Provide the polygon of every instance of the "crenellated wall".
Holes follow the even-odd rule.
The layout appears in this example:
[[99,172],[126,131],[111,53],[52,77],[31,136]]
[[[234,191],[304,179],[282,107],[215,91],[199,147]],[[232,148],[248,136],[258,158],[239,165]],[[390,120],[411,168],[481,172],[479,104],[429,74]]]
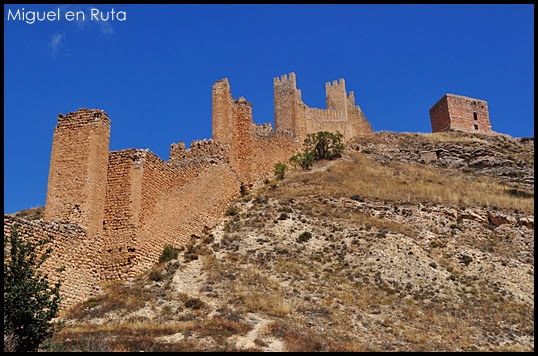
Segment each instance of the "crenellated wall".
[[280,78],[274,78],[274,86],[275,104],[274,117],[276,129],[288,130],[292,129],[300,143],[302,142],[307,134],[322,131],[339,132],[343,134],[346,141],[358,135],[373,134],[372,128],[359,106],[355,105],[355,100],[353,91],[346,97],[345,80],[341,79],[326,83],[326,103],[327,109],[311,108],[302,102],[301,91],[296,88],[296,75],[290,72],[289,76],[284,75]]
[[[52,280],[62,281],[61,293],[65,297],[62,306],[66,307],[95,295],[101,282],[127,279],[151,267],[158,259],[165,245],[170,244],[179,247],[186,244],[193,235],[197,235],[219,222],[231,200],[239,196],[242,187],[253,189],[266,178],[272,177],[275,163],[286,162],[299,150],[307,134],[319,131],[339,131],[348,139],[358,134],[372,133],[372,129],[359,107],[355,106],[353,92],[346,96],[344,79],[327,84],[327,110],[307,107],[302,101],[300,90],[296,89],[295,73],[274,80],[275,100],[275,130],[268,124],[255,125],[252,116],[252,104],[241,97],[238,101],[232,97],[227,78],[217,81],[212,88],[212,140],[193,141],[187,150],[183,142],[171,143],[169,161],[164,161],[149,150],[128,149],[109,152],[110,122],[107,114],[101,110],[82,109],[59,117],[54,132],[44,221],[31,222],[4,215],[4,234],[8,233],[11,225],[18,221],[22,237],[31,238],[52,237],[53,257],[43,268]],[[64,272],[55,271],[61,265],[67,266]]]
[[238,101],[232,97],[229,84],[226,78],[215,83],[213,87],[213,140],[225,149],[230,164],[245,187],[250,188],[255,186],[265,178],[271,176],[274,169],[274,165],[279,162],[285,162],[296,152],[300,149],[300,144],[292,129],[272,131],[270,124],[257,125],[253,122],[252,113],[252,104],[241,97]]

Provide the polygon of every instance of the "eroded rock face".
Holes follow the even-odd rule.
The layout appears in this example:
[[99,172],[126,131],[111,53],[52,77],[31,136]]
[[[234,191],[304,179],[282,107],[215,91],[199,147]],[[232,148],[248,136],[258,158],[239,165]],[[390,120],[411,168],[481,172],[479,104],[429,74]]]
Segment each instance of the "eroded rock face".
[[435,167],[458,168],[475,175],[485,175],[494,177],[517,188],[534,189],[534,138],[514,138],[507,135],[487,135],[456,133],[443,133],[427,135],[413,134],[399,134],[387,132],[375,134],[375,139],[362,138],[354,142],[351,147],[358,151],[369,153],[375,158],[383,162],[389,160],[430,165]]

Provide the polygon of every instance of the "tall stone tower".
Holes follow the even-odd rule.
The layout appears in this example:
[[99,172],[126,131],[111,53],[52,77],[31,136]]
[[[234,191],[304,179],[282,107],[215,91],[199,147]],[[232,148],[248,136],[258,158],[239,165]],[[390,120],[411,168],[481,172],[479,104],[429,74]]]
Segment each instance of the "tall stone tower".
[[486,101],[458,95],[450,94],[445,94],[430,110],[430,119],[432,127],[432,132],[437,132],[455,130],[468,132],[487,133],[492,133],[492,129],[489,117],[488,109],[488,105]]
[[301,131],[305,129],[304,124],[301,119],[300,105],[301,101],[301,91],[296,88],[296,76],[293,72],[289,73],[289,77],[285,74],[280,77],[282,78],[274,77],[274,114],[275,130],[287,130],[294,129],[297,136],[301,136]]
[[347,111],[347,96],[345,86],[345,82],[343,78],[338,81],[334,80],[331,86],[331,82],[326,82],[326,109],[331,110],[338,111],[342,113],[344,118],[348,118]]
[[89,237],[101,232],[103,223],[108,165],[110,133],[110,121],[107,114],[101,110],[79,109],[78,111],[58,116],[58,122],[54,131],[44,220],[53,220],[78,224],[87,228]]

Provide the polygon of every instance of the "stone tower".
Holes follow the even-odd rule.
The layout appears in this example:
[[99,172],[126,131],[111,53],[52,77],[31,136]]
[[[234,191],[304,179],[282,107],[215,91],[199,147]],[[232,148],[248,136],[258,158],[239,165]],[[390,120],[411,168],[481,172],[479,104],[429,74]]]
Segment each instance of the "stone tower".
[[331,83],[326,81],[326,109],[331,110],[342,112],[344,118],[348,118],[347,111],[347,96],[345,86],[345,82],[343,78],[338,81],[334,80],[331,85]]
[[488,106],[486,101],[458,95],[450,94],[445,94],[430,110],[430,119],[432,127],[432,132],[437,132],[455,130],[459,131],[483,133],[492,133],[492,128],[490,122],[488,110]]
[[78,111],[58,116],[58,122],[54,130],[44,219],[48,221],[56,221],[74,223],[86,227],[90,237],[101,232],[104,214],[110,135],[110,121],[107,114],[101,110],[79,109]]

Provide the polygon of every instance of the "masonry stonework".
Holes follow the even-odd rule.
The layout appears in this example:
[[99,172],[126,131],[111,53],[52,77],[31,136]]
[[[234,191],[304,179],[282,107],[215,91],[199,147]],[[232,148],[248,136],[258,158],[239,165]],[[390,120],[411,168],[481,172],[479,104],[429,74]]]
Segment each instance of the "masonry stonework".
[[51,257],[47,259],[41,267],[43,271],[48,277],[50,283],[61,282],[61,307],[64,309],[76,303],[81,302],[95,295],[99,291],[100,273],[100,264],[95,262],[99,261],[100,249],[99,239],[88,238],[86,229],[75,224],[39,221],[30,221],[12,216],[4,215],[4,236],[9,236],[11,232],[11,227],[16,224],[19,237],[34,241],[51,238],[52,242],[47,247],[52,247]]
[[492,133],[492,129],[489,117],[487,101],[451,94],[445,94],[430,110],[430,119],[432,127],[432,132],[450,131],[451,130],[489,134]]
[[296,75],[290,72],[289,76],[284,75],[280,78],[274,78],[274,86],[275,106],[274,113],[275,129],[280,130],[293,130],[298,141],[302,143],[307,134],[323,131],[339,132],[343,134],[345,141],[360,135],[373,134],[372,128],[359,106],[355,105],[355,99],[353,91],[346,95],[345,83],[344,79],[326,83],[326,103],[327,109],[310,108],[301,100],[301,91],[296,88]]
[[106,113],[101,110],[94,110],[82,109],[76,112],[65,115],[60,114],[54,131],[44,220],[49,221],[53,220],[78,224],[87,228],[89,234],[96,234],[100,232],[104,215],[105,193],[110,133],[110,121]]
[[[183,142],[171,143],[169,161],[164,161],[149,150],[128,149],[109,152],[110,122],[107,114],[101,110],[82,109],[59,117],[54,132],[44,221],[35,222],[4,215],[4,235],[8,234],[11,226],[17,222],[21,236],[28,238],[52,237],[53,257],[43,268],[53,281],[62,281],[63,309],[97,294],[101,282],[129,279],[155,264],[166,243],[179,247],[186,244],[193,235],[199,235],[217,223],[223,215],[230,201],[239,196],[242,186],[250,190],[272,175],[275,163],[288,161],[300,148],[307,134],[322,131],[341,132],[347,140],[355,136],[373,133],[372,128],[359,107],[355,105],[353,91],[347,96],[343,79],[327,84],[327,110],[310,108],[302,102],[300,91],[296,88],[295,73],[274,80],[275,106],[275,129],[269,124],[256,125],[252,118],[252,104],[241,97],[238,101],[232,97],[227,78],[217,81],[212,88],[212,139],[192,142],[188,150]],[[66,267],[62,273],[57,270],[62,264]]]

